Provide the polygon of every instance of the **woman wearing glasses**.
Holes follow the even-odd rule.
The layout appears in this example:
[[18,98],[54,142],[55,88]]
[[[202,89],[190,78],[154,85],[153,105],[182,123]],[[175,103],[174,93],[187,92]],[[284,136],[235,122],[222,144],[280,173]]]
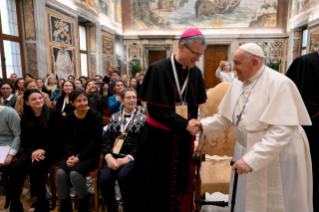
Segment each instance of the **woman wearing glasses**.
[[4,105],[5,106],[14,108],[16,103],[17,99],[18,96],[14,94],[15,92],[14,86],[10,83],[8,82],[4,82],[0,84],[0,93],[1,91],[0,105]]
[[118,180],[124,204],[124,212],[131,212],[135,211],[134,206],[135,199],[134,196],[135,191],[134,186],[134,160],[136,153],[136,148],[138,144],[139,138],[143,130],[145,124],[146,116],[140,113],[136,108],[137,99],[136,92],[133,88],[128,88],[121,92],[120,100],[124,106],[124,110],[116,113],[112,115],[111,120],[102,143],[102,148],[106,162],[104,165],[100,178],[101,190],[106,202],[108,212],[113,212],[118,211],[116,203],[114,187],[115,181]]

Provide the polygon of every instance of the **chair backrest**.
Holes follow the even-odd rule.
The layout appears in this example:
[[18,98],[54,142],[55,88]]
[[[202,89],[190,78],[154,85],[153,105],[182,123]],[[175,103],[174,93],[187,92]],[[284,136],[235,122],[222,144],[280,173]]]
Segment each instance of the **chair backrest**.
[[[236,136],[234,126],[231,127],[223,131],[216,132],[206,135],[202,150],[203,150],[202,154],[217,155],[222,156],[226,155],[229,156],[233,156],[233,153],[236,140]],[[200,118],[204,118],[216,114],[218,111],[218,107],[220,103],[227,91],[230,85],[227,81],[219,84],[213,88],[208,90],[207,95],[207,99],[206,103],[200,106]]]
[[110,118],[105,116],[103,116],[103,126],[108,125],[110,121]]

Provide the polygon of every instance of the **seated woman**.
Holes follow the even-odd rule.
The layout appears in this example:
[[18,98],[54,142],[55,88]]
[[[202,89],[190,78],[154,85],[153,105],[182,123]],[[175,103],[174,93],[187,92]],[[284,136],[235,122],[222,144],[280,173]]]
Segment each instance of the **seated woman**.
[[38,87],[39,91],[42,92],[43,92],[49,95],[50,98],[51,93],[48,89],[47,91],[45,84],[44,86],[44,80],[41,78],[37,78],[36,80]]
[[140,86],[139,82],[136,78],[132,78],[130,81],[130,88],[134,88],[138,93]]
[[56,80],[54,76],[49,76],[46,81],[46,86],[45,86],[47,90],[51,92],[51,93],[54,92],[57,87]]
[[[15,109],[20,117],[21,117],[23,113],[24,103],[23,96],[25,95],[20,95],[22,96],[18,96],[15,107],[14,109]],[[24,86],[25,90],[32,89],[37,89],[38,91],[38,86],[35,80],[33,79],[29,80],[27,80],[24,84]],[[44,100],[44,103],[49,107],[51,107],[51,102],[48,95],[46,93],[42,92],[41,93],[41,94]]]
[[0,104],[0,146],[10,146],[10,150],[3,164],[0,164],[0,166],[3,165],[9,165],[14,157],[15,157],[17,153],[20,149],[20,142],[21,144],[20,135],[21,130],[20,125],[20,118],[14,109],[9,107],[1,106]]
[[[118,180],[124,204],[124,212],[130,212],[134,211],[134,204],[135,201],[134,196],[134,160],[138,143],[139,137],[142,133],[146,120],[146,116],[140,113],[136,108],[137,97],[135,89],[127,88],[121,93],[121,100],[124,106],[124,110],[116,113],[112,115],[109,125],[103,140],[102,147],[106,162],[100,175],[99,182],[101,186],[101,190],[106,202],[108,212],[113,212],[117,211],[114,187],[115,180]],[[118,151],[114,150],[119,146]]]
[[125,89],[123,81],[119,79],[117,79],[111,84],[113,85],[114,95],[109,97],[108,101],[109,107],[112,112],[112,113],[116,113],[116,112],[120,111],[121,102],[120,101],[122,91]]
[[50,98],[50,99],[52,102],[56,102],[59,96],[61,95],[62,85],[65,81],[64,79],[59,79],[57,85],[56,89],[53,91],[52,92]]
[[71,112],[72,112],[76,109],[75,108],[69,101],[69,96],[74,89],[74,84],[68,81],[66,81],[62,84],[62,88],[61,95],[57,100],[57,104],[56,102],[55,108],[62,112],[62,115],[65,116]]
[[17,99],[18,96],[14,94],[15,92],[14,86],[11,83],[7,82],[2,82],[0,85],[0,92],[1,96],[0,101],[0,105],[4,105],[5,106],[14,108],[16,103]]
[[15,94],[18,96],[23,95],[24,91],[24,84],[25,80],[22,78],[18,78],[15,82],[14,84],[16,92]]
[[[221,82],[230,82],[230,83],[234,80],[235,76],[231,69],[231,66],[229,62],[225,61],[221,61],[219,66],[215,73],[216,77],[220,78]],[[224,69],[222,72],[222,68],[224,65]]]
[[81,81],[82,88],[84,89],[85,86],[87,82],[87,78],[85,76],[80,76],[82,77],[79,77],[80,82]]
[[88,80],[85,86],[85,90],[88,95],[89,105],[90,108],[94,109],[99,112],[103,115],[103,109],[108,109],[108,97],[104,95],[100,95],[97,89],[98,87],[95,81],[96,80],[89,79],[91,80]]
[[74,82],[75,89],[76,88],[84,89],[82,87],[82,84],[80,80],[76,79]]
[[88,96],[83,89],[74,89],[70,95],[70,103],[76,108],[74,112],[69,113],[66,118],[66,133],[64,149],[65,153],[65,157],[61,163],[56,175],[56,181],[61,197],[61,212],[72,212],[72,207],[70,195],[69,177],[79,198],[79,212],[88,212],[88,204],[86,196],[86,177],[87,173],[99,164],[100,154],[102,128],[103,122],[101,114],[88,106]]
[[62,118],[61,113],[53,108],[49,108],[44,102],[43,98],[39,90],[35,89],[27,89],[24,94],[23,99],[25,102],[24,106],[23,104],[24,112],[20,122],[21,132],[21,147],[23,148],[23,152],[16,163],[15,162],[9,170],[10,188],[10,196],[11,202],[10,211],[23,212],[23,207],[20,201],[21,188],[28,173],[30,179],[32,194],[38,198],[34,212],[46,212],[50,211],[50,205],[46,197],[46,186],[45,175],[49,167],[61,160],[63,156],[63,152],[61,149],[63,142],[64,128],[62,124]]

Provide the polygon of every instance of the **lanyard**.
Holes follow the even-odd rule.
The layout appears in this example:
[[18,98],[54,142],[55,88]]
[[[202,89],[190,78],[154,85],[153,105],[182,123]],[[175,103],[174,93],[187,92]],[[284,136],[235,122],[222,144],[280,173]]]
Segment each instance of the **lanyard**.
[[171,60],[173,72],[176,84],[177,89],[179,96],[180,100],[182,100],[182,96],[187,86],[189,75],[189,70],[188,68],[188,73],[183,86],[181,91],[176,69],[175,65],[174,54],[171,56]]
[[[127,122],[125,126],[124,125],[124,124],[121,124],[121,131],[123,134],[124,129],[128,128],[127,127],[131,122],[134,116],[135,113],[135,109],[132,113],[131,117],[130,118]],[[124,113],[125,113],[123,109],[122,118],[122,122],[124,123]]]

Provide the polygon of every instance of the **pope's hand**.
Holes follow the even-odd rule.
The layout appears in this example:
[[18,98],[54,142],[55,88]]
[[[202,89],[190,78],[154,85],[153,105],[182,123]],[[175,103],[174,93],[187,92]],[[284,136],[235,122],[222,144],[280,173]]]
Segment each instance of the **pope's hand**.
[[186,130],[190,132],[190,135],[191,133],[194,137],[198,132],[202,131],[201,128],[202,128],[201,125],[200,121],[196,120],[197,119],[193,119],[189,121]]
[[252,169],[243,159],[240,159],[232,166],[232,170],[236,171],[239,175],[246,174],[248,174]]

